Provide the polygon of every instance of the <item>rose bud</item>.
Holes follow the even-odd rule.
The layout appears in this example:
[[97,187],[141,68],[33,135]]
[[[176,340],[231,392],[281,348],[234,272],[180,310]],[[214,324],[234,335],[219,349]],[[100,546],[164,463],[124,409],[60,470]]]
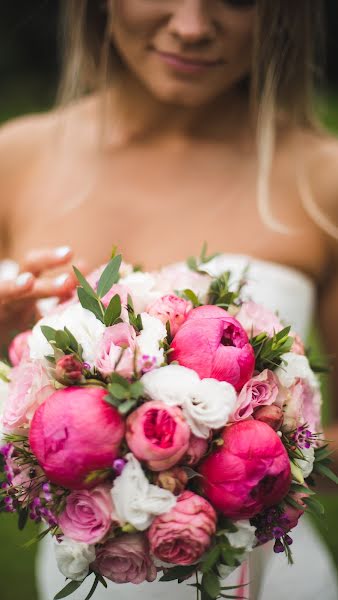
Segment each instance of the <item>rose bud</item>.
[[271,427],[276,431],[279,431],[283,423],[283,413],[282,409],[275,405],[269,406],[263,406],[255,410],[253,414],[254,419],[265,423]]
[[83,374],[83,363],[77,359],[74,355],[65,355],[58,360],[56,364],[55,373],[55,379],[61,382],[72,383],[78,383],[82,380]]
[[189,446],[186,453],[184,457],[184,464],[191,467],[195,465],[206,455],[208,448],[208,442],[206,439],[197,437],[193,434],[191,434],[189,442]]
[[163,471],[157,474],[155,480],[156,485],[171,492],[175,495],[178,495],[183,492],[187,484],[188,480],[188,476],[186,472],[181,467],[175,467],[167,471]]

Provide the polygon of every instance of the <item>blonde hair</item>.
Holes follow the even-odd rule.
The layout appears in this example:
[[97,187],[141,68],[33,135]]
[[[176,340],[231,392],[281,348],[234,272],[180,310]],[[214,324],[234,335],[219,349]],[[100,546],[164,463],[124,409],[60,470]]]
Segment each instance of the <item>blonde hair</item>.
[[[270,178],[275,150],[275,139],[280,116],[292,127],[299,127],[319,131],[320,127],[315,108],[315,89],[320,73],[317,67],[323,33],[322,0],[257,0],[253,58],[248,91],[251,105],[257,121],[258,174],[257,181],[257,192],[259,213],[264,223],[280,233],[290,233],[290,228],[276,221],[271,213],[270,202]],[[63,105],[87,93],[106,89],[122,64],[110,37],[112,11],[107,8],[110,3],[96,0],[64,0],[63,19],[63,73],[58,97]],[[315,221],[325,229],[325,217]],[[305,208],[308,203],[304,197]],[[315,219],[315,210],[311,214]]]

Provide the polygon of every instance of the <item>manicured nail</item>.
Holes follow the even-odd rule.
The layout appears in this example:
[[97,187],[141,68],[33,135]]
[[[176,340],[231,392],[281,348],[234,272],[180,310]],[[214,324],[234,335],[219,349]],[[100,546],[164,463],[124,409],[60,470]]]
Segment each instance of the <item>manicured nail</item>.
[[55,251],[55,256],[58,258],[63,258],[69,254],[71,250],[70,247],[66,246],[64,246],[57,248]]
[[69,275],[67,274],[63,274],[59,276],[54,280],[54,283],[56,287],[61,287],[65,284],[68,279]]
[[19,287],[24,287],[32,277],[32,273],[28,272],[24,272],[26,273],[22,273],[17,277],[16,282],[16,286]]

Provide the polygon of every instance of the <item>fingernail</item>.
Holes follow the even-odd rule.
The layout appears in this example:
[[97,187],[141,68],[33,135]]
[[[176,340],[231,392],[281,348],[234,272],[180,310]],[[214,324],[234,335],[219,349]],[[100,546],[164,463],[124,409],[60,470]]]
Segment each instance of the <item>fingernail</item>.
[[54,283],[56,287],[61,287],[65,284],[68,279],[69,275],[67,274],[63,274],[59,276],[54,280]]
[[63,246],[56,249],[55,252],[56,257],[61,258],[63,258],[70,253],[71,249],[67,246]]
[[32,273],[28,272],[24,272],[26,273],[22,273],[17,277],[16,282],[16,286],[21,287],[25,286],[32,277]]

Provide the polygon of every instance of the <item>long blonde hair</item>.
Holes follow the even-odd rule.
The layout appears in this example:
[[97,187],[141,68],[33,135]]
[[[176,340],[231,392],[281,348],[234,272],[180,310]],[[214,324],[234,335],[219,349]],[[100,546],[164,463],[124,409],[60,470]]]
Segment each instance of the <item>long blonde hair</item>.
[[[289,233],[290,229],[273,218],[270,207],[270,178],[274,154],[278,116],[282,114],[291,127],[300,127],[318,131],[320,127],[315,108],[315,89],[320,73],[318,65],[323,57],[320,51],[323,34],[323,0],[257,0],[252,67],[249,79],[249,97],[257,122],[258,171],[257,184],[258,205],[261,218],[268,226],[282,233]],[[59,93],[62,105],[86,93],[101,90],[109,85],[121,63],[110,36],[110,21],[112,14],[97,0],[64,0],[62,28],[63,38],[63,72]],[[316,218],[314,209],[312,216],[326,230],[324,216]],[[305,208],[311,204],[308,200],[304,197]]]

